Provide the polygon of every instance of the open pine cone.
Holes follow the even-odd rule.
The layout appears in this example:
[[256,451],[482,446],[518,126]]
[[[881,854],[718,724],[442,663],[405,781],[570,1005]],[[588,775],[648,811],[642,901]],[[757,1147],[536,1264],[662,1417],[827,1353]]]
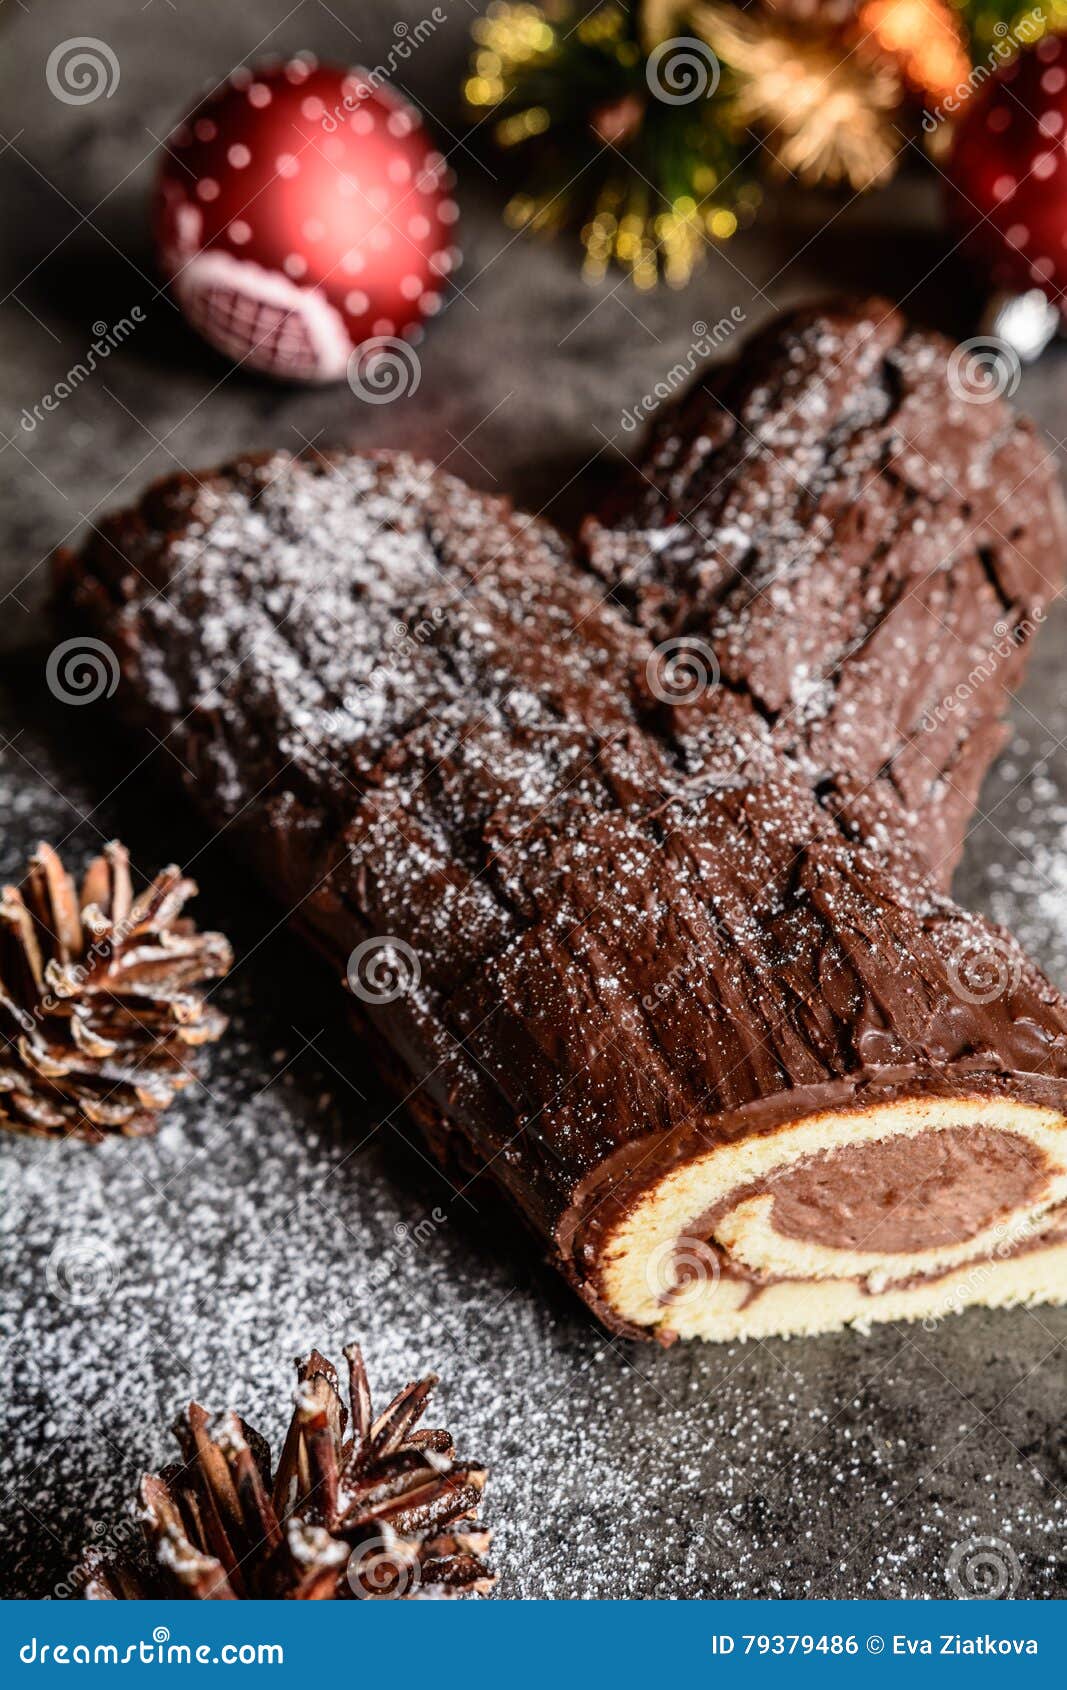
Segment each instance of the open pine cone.
[[85,1598],[308,1599],[363,1597],[383,1599],[484,1595],[495,1579],[483,1558],[490,1535],[473,1521],[487,1476],[485,1469],[457,1459],[451,1437],[445,1430],[415,1430],[437,1380],[434,1374],[405,1387],[375,1421],[360,1347],[347,1346],[351,1422],[338,1391],[337,1370],[316,1350],[299,1363],[295,1410],[273,1480],[269,1446],[232,1411],[216,1420],[194,1403],[174,1427],[184,1461],[141,1480],[141,1517],[148,1545],[148,1570],[91,1548],[86,1554]]
[[127,850],[115,841],[90,863],[80,897],[54,849],[42,844],[32,858],[23,885],[3,887],[0,900],[0,1125],[35,1134],[98,1140],[109,1134],[142,1135],[154,1130],[158,1114],[191,1079],[190,1048],[219,1038],[227,1019],[204,1001],[201,983],[225,975],[232,963],[231,947],[221,933],[201,933],[179,913],[197,887],[174,866],[164,869],[142,893],[134,897]]

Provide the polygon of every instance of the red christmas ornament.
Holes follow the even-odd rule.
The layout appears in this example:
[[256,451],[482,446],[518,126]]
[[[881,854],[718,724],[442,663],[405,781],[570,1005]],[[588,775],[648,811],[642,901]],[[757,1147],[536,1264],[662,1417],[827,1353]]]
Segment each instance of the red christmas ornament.
[[440,309],[443,284],[460,257],[452,243],[458,208],[450,195],[451,175],[413,107],[386,86],[374,85],[366,72],[326,67],[303,55],[281,64],[238,70],[189,114],[168,139],[157,190],[156,236],[160,261],[183,313],[203,337],[228,356],[276,376],[324,382],[344,377],[353,349],[395,339],[417,342],[423,321]]
[[1067,287],[1067,37],[1046,36],[1006,64],[965,107],[948,164],[948,214],[954,230],[964,238],[964,250],[983,267],[996,287],[1014,292],[1038,288],[1063,309],[1062,291]]

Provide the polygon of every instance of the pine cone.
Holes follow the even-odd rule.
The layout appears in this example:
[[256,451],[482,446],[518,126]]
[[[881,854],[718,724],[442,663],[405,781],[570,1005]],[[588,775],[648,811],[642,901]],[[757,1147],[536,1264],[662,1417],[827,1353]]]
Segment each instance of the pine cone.
[[347,1346],[351,1423],[338,1391],[336,1369],[316,1350],[299,1363],[295,1410],[272,1482],[269,1446],[232,1411],[216,1421],[194,1403],[174,1427],[184,1460],[142,1480],[140,1514],[148,1544],[148,1570],[91,1548],[86,1554],[85,1598],[302,1599],[365,1597],[382,1599],[466,1596],[487,1593],[495,1578],[483,1559],[490,1535],[473,1521],[487,1476],[485,1469],[456,1459],[451,1436],[444,1430],[413,1430],[426,1407],[436,1375],[408,1385],[373,1422],[370,1395],[360,1347]]
[[173,865],[163,870],[146,890],[134,898],[127,850],[115,841],[89,864],[80,899],[55,850],[43,843],[32,858],[23,885],[3,887],[0,902],[0,1124],[19,1131],[97,1141],[111,1133],[142,1135],[154,1131],[157,1115],[192,1078],[189,1048],[218,1039],[227,1019],[204,1001],[201,982],[225,975],[232,963],[231,947],[221,933],[200,933],[179,912],[197,887]]

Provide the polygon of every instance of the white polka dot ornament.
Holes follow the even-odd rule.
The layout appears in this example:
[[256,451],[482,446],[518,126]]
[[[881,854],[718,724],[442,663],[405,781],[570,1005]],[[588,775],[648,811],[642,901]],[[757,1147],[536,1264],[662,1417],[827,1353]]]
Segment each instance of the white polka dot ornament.
[[173,132],[166,143],[157,187],[156,236],[159,259],[181,310],[196,330],[229,359],[284,379],[322,383],[345,378],[352,354],[367,342],[418,342],[460,257],[454,244],[457,215],[450,172],[414,107],[366,72],[325,67],[304,55],[285,62],[238,71],[208,95]]
[[948,212],[956,236],[964,238],[966,254],[978,262],[996,288],[1016,293],[1039,289],[1064,312],[1064,290],[1067,286],[1067,36],[1048,35],[1004,65],[967,104],[948,159]]

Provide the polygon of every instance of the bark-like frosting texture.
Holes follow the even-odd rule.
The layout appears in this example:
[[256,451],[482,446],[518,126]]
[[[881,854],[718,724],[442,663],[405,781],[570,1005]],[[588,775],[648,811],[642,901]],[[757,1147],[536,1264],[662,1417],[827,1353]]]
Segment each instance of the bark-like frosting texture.
[[[656,449],[691,508],[681,523],[657,497],[586,537],[599,571],[618,581],[612,603],[552,529],[405,457],[246,460],[201,481],[172,477],[59,568],[67,604],[120,656],[126,707],[176,750],[196,801],[219,822],[347,980],[387,1064],[422,1087],[418,1107],[435,1140],[471,1166],[487,1164],[597,1313],[622,1329],[729,1337],[1056,1294],[1064,1279],[1058,1211],[1067,1195],[1067,1009],[1007,935],[950,904],[905,848],[903,767],[963,634],[951,576],[975,566],[958,500],[894,469],[910,387],[953,417],[942,346],[861,314],[823,315],[788,323],[746,359],[729,403],[762,431],[765,452],[744,468],[714,401],[698,400],[698,438]],[[1009,475],[1026,438],[999,407],[958,454],[990,550],[993,458],[1010,520],[1056,536],[1062,518],[1046,468],[1017,509]],[[1004,688],[998,673],[989,701],[956,725],[921,799],[932,828],[956,841],[949,769],[985,767]],[[680,631],[704,641],[724,680],[678,702],[664,681],[662,640]],[[926,1238],[913,1203],[892,1233],[894,1150],[919,1137],[938,1147],[919,1183],[938,1212]],[[716,533],[748,529],[725,571],[693,522],[726,477],[735,495],[716,504]],[[1039,571],[1020,560],[1003,565],[1016,620],[1040,607]],[[885,530],[841,556],[862,498],[861,460],[882,491],[867,517]],[[913,707],[891,692],[878,630],[892,621]],[[994,623],[1008,601],[986,564],[971,593]],[[813,423],[816,348],[830,383],[822,414],[832,450]],[[1013,1168],[999,1205],[988,1198],[989,1166]],[[925,605],[914,650],[906,639],[909,596]],[[843,538],[804,540],[820,513]],[[874,1211],[858,1212],[852,1193],[865,1186],[881,1195]],[[801,471],[819,488],[814,510],[794,490]],[[803,422],[785,419],[798,389],[806,393]],[[966,1283],[975,1262],[994,1262],[986,1281]],[[970,651],[986,624],[966,623]]]
[[[723,686],[765,730],[775,752],[795,755],[815,782],[849,772],[864,785],[880,776],[906,836],[921,828],[924,858],[943,885],[951,876],[982,776],[1000,742],[1005,697],[1020,677],[1027,643],[1062,577],[1067,528],[1053,464],[1031,425],[994,396],[967,399],[946,342],[912,329],[886,304],[804,310],[758,335],[735,363],[701,378],[658,425],[634,476],[583,531],[589,561],[653,638],[702,637],[713,648]],[[691,712],[683,725],[691,758],[703,760],[722,720],[720,706]]]

